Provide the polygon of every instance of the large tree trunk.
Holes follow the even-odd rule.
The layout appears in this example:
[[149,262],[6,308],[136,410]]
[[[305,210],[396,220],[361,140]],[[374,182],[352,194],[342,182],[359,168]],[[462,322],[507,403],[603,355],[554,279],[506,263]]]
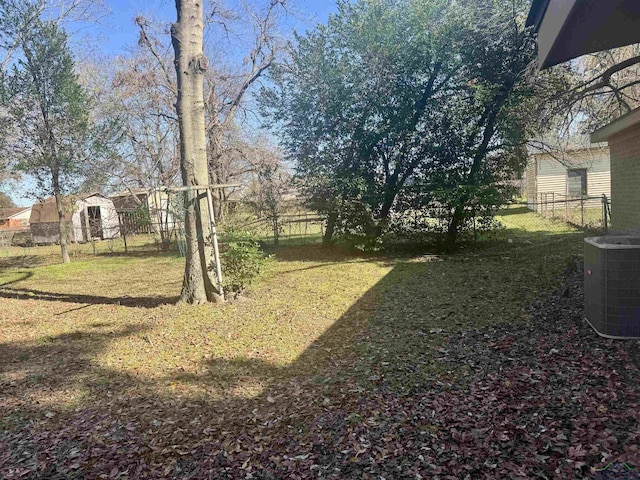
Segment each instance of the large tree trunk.
[[[201,0],[176,0],[177,21],[172,27],[172,41],[175,54],[175,65],[177,77],[178,97],[176,106],[179,122],[180,137],[181,171],[184,186],[209,185],[206,143],[203,86],[204,74],[209,63],[203,53],[203,9]],[[185,207],[186,261],[181,300],[193,304],[224,301],[214,275],[214,260],[211,246],[210,223],[208,212],[206,191],[194,189],[186,192]]]
[[445,241],[445,248],[448,250],[452,250],[455,246],[458,237],[459,229],[461,224],[464,219],[464,205],[457,205],[455,208],[448,227],[446,236]]
[[58,182],[58,180],[54,175],[53,187],[54,185],[54,195],[59,224],[59,232],[61,252],[63,263],[70,263],[69,248],[70,238],[69,225],[65,218],[65,214],[62,196]]
[[327,222],[325,231],[322,240],[322,245],[330,245],[334,234],[337,221],[338,217],[338,211],[330,211],[327,217]]
[[[497,97],[495,103],[489,106],[488,109],[482,117],[487,120],[482,133],[482,140],[475,154],[471,168],[465,182],[465,185],[473,185],[487,155],[489,144],[495,133],[496,120],[499,113],[514,85],[510,85],[512,86],[504,91],[501,95]],[[456,206],[449,225],[445,241],[445,249],[452,250],[455,246],[458,236],[460,227],[465,216],[465,207],[469,199],[467,195],[464,195]]]
[[388,226],[390,214],[399,190],[396,179],[394,179],[390,185],[386,189],[382,206],[378,217],[375,222],[374,231],[374,236],[377,238],[381,236],[386,230]]

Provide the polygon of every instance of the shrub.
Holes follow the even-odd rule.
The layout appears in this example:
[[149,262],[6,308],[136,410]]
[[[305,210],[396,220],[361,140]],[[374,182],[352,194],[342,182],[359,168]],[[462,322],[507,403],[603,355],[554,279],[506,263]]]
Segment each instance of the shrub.
[[266,258],[254,236],[247,232],[237,231],[227,231],[223,236],[223,246],[221,253],[221,259],[223,274],[223,286],[227,294],[231,296],[236,296],[253,283],[263,270],[266,264]]

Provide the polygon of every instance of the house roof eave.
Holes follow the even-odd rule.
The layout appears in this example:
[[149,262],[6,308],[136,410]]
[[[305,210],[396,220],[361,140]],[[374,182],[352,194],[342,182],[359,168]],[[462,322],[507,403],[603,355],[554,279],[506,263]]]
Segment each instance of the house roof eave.
[[0,210],[5,210],[4,212],[0,213],[0,220],[9,220],[29,210],[32,207],[16,207],[12,208],[2,209]]
[[549,0],[533,0],[526,22],[526,27],[533,27],[535,33],[537,33],[544,17],[547,8],[549,4]]
[[607,50],[640,42],[640,3],[636,0],[616,0],[615,2],[598,0],[534,0],[530,9],[526,24],[533,27],[538,36],[538,54],[539,68],[544,69],[568,61],[586,54]]
[[612,122],[594,131],[590,136],[591,143],[597,143],[606,142],[613,136],[640,123],[640,108],[637,108],[620,117]]

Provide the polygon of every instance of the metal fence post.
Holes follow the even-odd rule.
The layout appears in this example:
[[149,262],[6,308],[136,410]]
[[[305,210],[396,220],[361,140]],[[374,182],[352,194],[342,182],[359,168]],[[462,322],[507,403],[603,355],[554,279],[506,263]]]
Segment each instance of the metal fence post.
[[584,227],[584,198],[585,197],[581,196],[581,226]]
[[[213,196],[211,187],[206,187],[206,193],[207,205],[210,223],[210,227],[214,254],[216,274],[218,282],[219,293],[223,300],[224,298],[223,279],[222,275],[220,251],[219,250],[217,229],[214,210]],[[196,196],[200,195],[196,189]]]
[[538,196],[538,202],[536,210],[539,213],[541,213],[542,209],[541,207],[542,199],[542,193],[539,193]]
[[605,206],[606,199],[606,195],[604,194],[603,193],[601,203],[602,201],[602,211],[603,229],[605,236],[608,232],[608,229],[606,211],[606,204]]

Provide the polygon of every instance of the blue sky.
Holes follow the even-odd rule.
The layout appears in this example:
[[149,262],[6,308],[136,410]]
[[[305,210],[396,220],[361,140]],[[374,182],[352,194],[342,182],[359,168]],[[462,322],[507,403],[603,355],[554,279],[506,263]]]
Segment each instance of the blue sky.
[[[149,17],[170,21],[176,17],[174,0],[104,0],[106,5],[110,7],[112,13],[100,20],[100,25],[96,30],[100,32],[100,49],[107,54],[118,54],[125,53],[127,45],[133,45],[137,40],[138,31],[133,23],[133,18],[139,14]],[[297,15],[287,15],[284,19],[286,29],[291,31],[295,29],[302,32],[318,23],[326,22],[328,15],[336,10],[335,0],[294,0],[290,3],[297,12]],[[231,6],[239,0],[226,0],[226,4]],[[264,0],[258,0],[257,4],[265,4]]]

